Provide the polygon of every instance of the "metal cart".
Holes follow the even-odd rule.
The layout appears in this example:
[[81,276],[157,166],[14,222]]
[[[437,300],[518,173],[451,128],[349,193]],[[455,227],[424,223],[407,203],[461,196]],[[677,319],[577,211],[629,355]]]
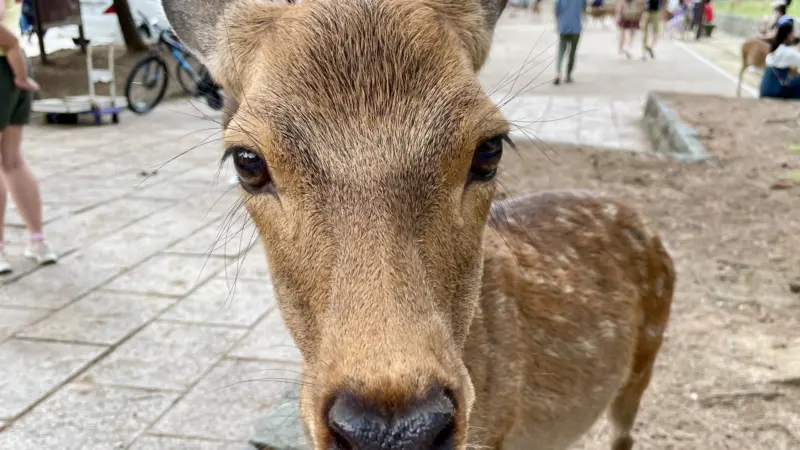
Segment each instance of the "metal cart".
[[[33,102],[33,111],[45,114],[46,123],[76,124],[81,114],[93,114],[95,124],[103,124],[103,115],[111,115],[113,123],[119,123],[119,113],[127,107],[127,101],[122,97],[117,97],[114,70],[114,47],[112,42],[91,42],[87,47],[86,57],[89,86],[89,95],[37,100]],[[93,47],[104,44],[108,46],[108,69],[95,69],[93,62]],[[96,94],[95,87],[97,83],[110,84],[110,96],[101,96]]]

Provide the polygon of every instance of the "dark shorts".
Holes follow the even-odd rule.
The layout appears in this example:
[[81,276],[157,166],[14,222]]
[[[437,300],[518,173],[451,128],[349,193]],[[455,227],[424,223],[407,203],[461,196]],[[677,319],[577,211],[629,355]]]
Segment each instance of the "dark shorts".
[[617,24],[620,28],[625,29],[639,29],[640,25],[640,20],[634,19],[620,19]]
[[33,96],[31,92],[23,91],[17,89],[13,82],[14,78],[13,73],[5,57],[0,55],[0,132],[9,126],[22,125],[27,125],[30,119]]

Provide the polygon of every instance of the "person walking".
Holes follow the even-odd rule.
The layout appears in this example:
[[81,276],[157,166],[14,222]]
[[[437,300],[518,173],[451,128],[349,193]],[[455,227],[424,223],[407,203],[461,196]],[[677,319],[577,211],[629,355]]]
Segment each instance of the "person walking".
[[[663,4],[662,0],[646,0],[643,24],[643,40],[642,38],[643,51],[642,60],[646,59],[645,55],[649,55],[651,59],[655,59],[653,48],[657,41],[660,29],[660,22],[662,14],[662,8]],[[652,39],[649,39],[649,31],[652,30]]]
[[582,29],[582,19],[586,9],[586,0],[556,0],[555,11],[559,41],[556,63],[556,77],[554,81],[554,85],[559,85],[561,81],[562,67],[562,61],[569,46],[569,53],[565,83],[573,83],[572,73],[574,69],[578,43]]
[[631,59],[632,57],[629,47],[633,42],[636,32],[639,28],[643,10],[642,0],[621,0],[617,2],[617,24],[619,28],[619,54]]
[[[12,70],[4,51],[0,51],[0,273],[9,273],[12,268],[5,251],[3,229],[7,192],[9,191],[30,233],[29,242],[24,254],[39,264],[55,263],[58,257],[45,240],[42,228],[42,209],[38,185],[21,154],[21,146],[23,127],[29,122],[32,103],[32,92],[20,89],[14,81],[20,77]],[[14,34],[18,39],[18,34],[21,13],[21,1],[13,0],[0,0],[0,26]],[[32,72],[28,66],[28,73]]]

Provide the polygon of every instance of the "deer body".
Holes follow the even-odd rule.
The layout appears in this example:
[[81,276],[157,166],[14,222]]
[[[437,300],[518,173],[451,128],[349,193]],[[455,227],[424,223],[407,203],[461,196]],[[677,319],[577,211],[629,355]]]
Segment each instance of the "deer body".
[[165,11],[181,40],[201,53],[217,81],[227,90],[224,146],[239,175],[244,203],[257,227],[269,259],[271,275],[282,316],[304,358],[301,416],[314,450],[563,450],[580,436],[610,404],[614,450],[631,449],[630,431],[666,325],[674,280],[670,258],[634,212],[616,202],[578,194],[548,193],[492,205],[497,170],[510,126],[481,87],[476,74],[487,57],[495,23],[506,4],[504,0],[305,0],[298,5],[260,0],[164,0]]
[[[477,392],[487,392],[477,397],[474,415],[476,444],[504,450],[564,450],[582,435],[610,404],[610,417],[616,431],[614,449],[624,449],[642,392],[647,384],[669,314],[674,278],[672,263],[657,236],[652,235],[632,210],[614,201],[576,192],[546,192],[495,205],[486,236],[482,298],[463,355]],[[499,430],[499,436],[481,440],[481,430]]]
[[739,73],[737,85],[736,96],[741,97],[741,88],[745,71],[750,67],[755,67],[760,69],[764,69],[766,64],[766,58],[769,53],[770,47],[768,43],[761,39],[757,38],[753,38],[744,42],[741,49],[742,65]]

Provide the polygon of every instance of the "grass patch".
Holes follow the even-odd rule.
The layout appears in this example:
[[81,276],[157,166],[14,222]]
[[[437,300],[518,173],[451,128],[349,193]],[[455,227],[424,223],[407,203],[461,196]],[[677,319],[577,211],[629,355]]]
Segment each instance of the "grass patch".
[[[738,16],[754,18],[761,18],[772,13],[772,9],[770,6],[771,0],[741,0],[733,2],[729,1],[717,2],[716,6],[716,10],[720,12],[733,14]],[[789,12],[791,15],[792,11]]]

